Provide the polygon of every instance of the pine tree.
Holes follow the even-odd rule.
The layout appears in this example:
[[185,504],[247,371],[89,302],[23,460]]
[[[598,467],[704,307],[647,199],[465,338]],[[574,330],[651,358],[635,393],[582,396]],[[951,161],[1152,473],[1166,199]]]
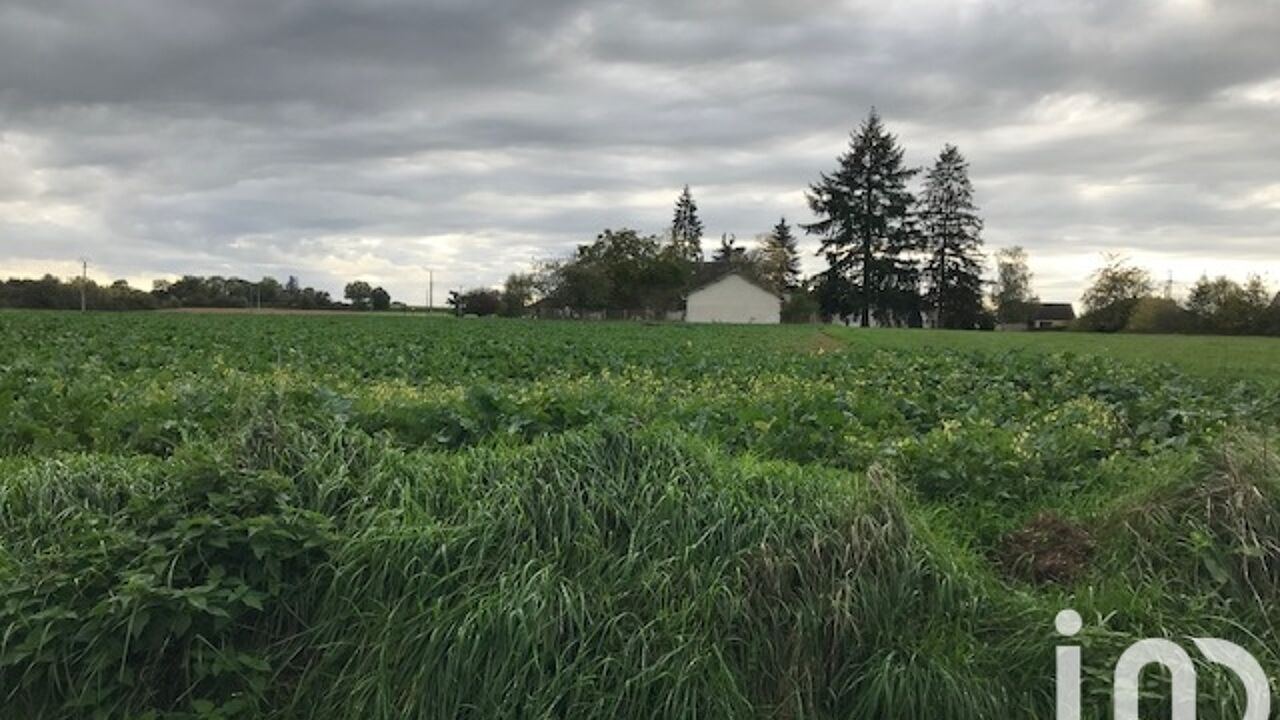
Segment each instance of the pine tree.
[[713,256],[712,263],[729,267],[739,267],[746,263],[747,259],[746,249],[736,244],[736,236],[729,234],[722,234],[719,246]]
[[676,203],[674,217],[671,230],[671,243],[678,256],[692,263],[700,262],[702,258],[701,240],[703,233],[703,226],[697,214],[697,206],[692,197],[689,186],[685,185]]
[[821,249],[833,273],[845,281],[828,285],[847,289],[848,296],[841,299],[838,308],[824,308],[842,315],[857,313],[863,326],[868,326],[873,313],[882,322],[899,322],[917,311],[918,270],[908,254],[920,246],[913,216],[914,198],[905,185],[919,171],[903,166],[903,152],[895,137],[886,131],[875,109],[852,137],[849,150],[838,158],[839,166],[833,174],[823,174],[819,182],[811,186],[807,201],[819,220],[803,226],[807,233],[821,236]]
[[765,238],[761,254],[761,268],[763,276],[779,290],[789,290],[797,288],[800,274],[800,264],[798,243],[784,217],[780,221]]
[[927,285],[926,301],[933,310],[938,328],[972,329],[979,323],[982,312],[982,269],[983,261],[981,232],[983,225],[973,200],[973,188],[968,173],[968,163],[955,146],[947,144],[926,177],[920,211],[924,250],[929,254],[924,269]]

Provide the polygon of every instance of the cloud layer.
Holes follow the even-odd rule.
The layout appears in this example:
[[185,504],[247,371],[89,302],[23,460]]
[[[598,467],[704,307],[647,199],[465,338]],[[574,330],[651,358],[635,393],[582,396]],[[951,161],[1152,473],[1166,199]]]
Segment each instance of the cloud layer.
[[86,255],[100,277],[143,281],[184,272],[289,276],[333,290],[356,276],[385,285],[397,299],[419,302],[429,267],[441,288],[496,283],[508,272],[566,252],[608,226],[662,231],[681,185],[691,184],[709,232],[752,238],[783,216],[807,222],[804,191],[844,148],[848,133],[875,104],[918,166],[929,163],[945,141],[957,143],[971,162],[991,249],[1018,243],[1028,248],[1045,298],[1075,300],[1102,251],[1120,251],[1184,284],[1201,274],[1261,272],[1280,285],[1280,11],[1255,0],[979,1],[658,0],[651,2],[560,0],[113,0],[6,0],[0,7],[0,274],[68,273]]

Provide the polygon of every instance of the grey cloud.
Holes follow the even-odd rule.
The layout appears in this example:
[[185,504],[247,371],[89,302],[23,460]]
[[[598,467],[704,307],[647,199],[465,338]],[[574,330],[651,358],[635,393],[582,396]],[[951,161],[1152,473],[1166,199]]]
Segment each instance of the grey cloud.
[[[1256,264],[1279,275],[1280,207],[1247,199],[1277,181],[1279,102],[1244,102],[1226,90],[1280,77],[1280,12],[1245,0],[1142,2],[853,2],[712,0],[638,2],[569,0],[308,0],[201,2],[194,0],[11,0],[0,7],[0,270],[89,253],[113,276],[144,272],[296,273],[337,290],[347,274],[375,274],[395,292],[416,299],[421,265],[448,265],[449,284],[490,283],[534,257],[563,253],[608,225],[661,231],[680,185],[692,183],[710,232],[752,238],[785,214],[795,222],[809,220],[801,191],[831,164],[870,105],[879,106],[916,165],[930,162],[944,141],[958,142],[971,160],[992,243],[1023,243],[1035,255],[1088,257],[1108,248]],[[1047,286],[1077,292],[1084,278],[1041,272]]]

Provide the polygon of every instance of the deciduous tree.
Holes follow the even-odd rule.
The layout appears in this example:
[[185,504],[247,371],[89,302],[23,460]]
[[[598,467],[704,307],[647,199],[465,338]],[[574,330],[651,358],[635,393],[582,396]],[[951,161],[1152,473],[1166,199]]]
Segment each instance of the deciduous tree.
[[345,285],[344,292],[344,297],[351,303],[353,307],[359,310],[365,310],[370,308],[372,303],[372,296],[373,288],[367,281],[354,281]]
[[1024,248],[1017,246],[1002,249],[996,253],[996,278],[991,291],[991,300],[994,307],[997,321],[1001,323],[1025,323],[1029,320],[1031,308],[1039,302],[1031,287],[1033,276],[1029,268],[1028,258]]
[[518,317],[523,315],[527,307],[532,300],[535,287],[535,276],[527,273],[513,273],[508,276],[504,284],[502,294],[502,315],[510,317]]
[[1255,332],[1265,332],[1266,320],[1270,303],[1268,290],[1260,277],[1251,276],[1244,286],[1226,277],[1221,276],[1211,280],[1203,276],[1192,289],[1187,300],[1187,308],[1197,319],[1200,331],[1217,334],[1245,334]]
[[1108,254],[1102,267],[1093,273],[1091,285],[1086,290],[1082,298],[1086,313],[1078,321],[1080,328],[1108,332],[1120,331],[1128,326],[1132,314],[1141,299],[1151,296],[1154,286],[1149,273],[1144,269],[1129,264],[1124,257],[1114,254]]
[[1082,298],[1086,312],[1092,313],[1125,301],[1133,301],[1150,295],[1154,289],[1154,284],[1148,271],[1128,263],[1127,259],[1120,255],[1108,254],[1102,267],[1095,271],[1091,277],[1091,285],[1086,290]]

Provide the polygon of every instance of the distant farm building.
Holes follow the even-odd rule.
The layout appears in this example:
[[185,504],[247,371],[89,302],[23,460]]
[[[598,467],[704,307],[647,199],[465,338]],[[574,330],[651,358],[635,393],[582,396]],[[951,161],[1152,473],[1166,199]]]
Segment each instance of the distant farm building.
[[705,323],[780,324],[782,300],[777,294],[737,272],[728,272],[694,289],[688,294],[684,318],[686,322]]
[[997,326],[997,330],[1005,331],[1048,330],[1063,330],[1069,328],[1076,319],[1074,308],[1070,303],[1041,303],[1029,306],[1026,322],[1008,323],[1003,323]]
[[1041,330],[1066,329],[1076,318],[1073,306],[1069,303],[1043,303],[1033,308],[1030,320],[1031,330]]

